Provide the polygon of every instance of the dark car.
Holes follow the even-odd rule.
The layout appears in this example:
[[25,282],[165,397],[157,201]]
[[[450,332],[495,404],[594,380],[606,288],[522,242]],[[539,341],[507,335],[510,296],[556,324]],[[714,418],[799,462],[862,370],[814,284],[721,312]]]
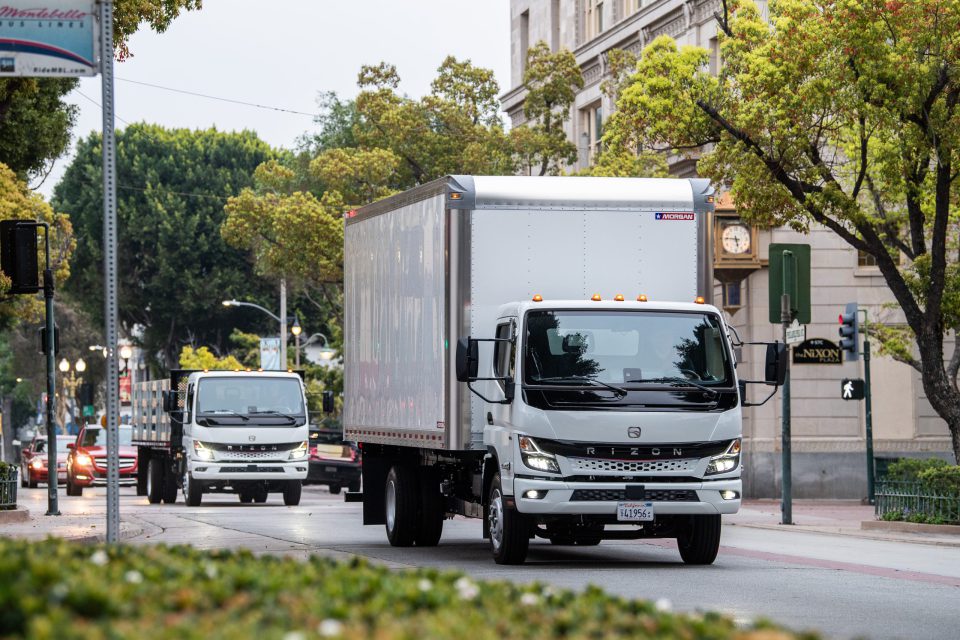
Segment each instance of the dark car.
[[351,492],[359,491],[361,486],[361,459],[360,452],[355,443],[344,441],[342,433],[339,429],[311,429],[309,439],[309,471],[304,484],[327,485],[333,494],[338,494],[344,486]]
[[[107,473],[106,430],[99,426],[85,425],[79,433],[67,459],[67,495],[72,496],[82,496],[83,488],[95,485],[105,485]],[[132,427],[128,425],[121,425],[118,430],[119,438],[119,485],[135,485],[137,480],[138,462],[138,449],[132,445]]]
[[[22,451],[21,470],[21,486],[35,488],[39,482],[47,483],[48,479],[48,470],[47,438],[37,436],[26,450]],[[68,452],[68,445],[74,441],[74,436],[58,435],[56,439],[57,473],[58,481],[66,480],[66,460]]]

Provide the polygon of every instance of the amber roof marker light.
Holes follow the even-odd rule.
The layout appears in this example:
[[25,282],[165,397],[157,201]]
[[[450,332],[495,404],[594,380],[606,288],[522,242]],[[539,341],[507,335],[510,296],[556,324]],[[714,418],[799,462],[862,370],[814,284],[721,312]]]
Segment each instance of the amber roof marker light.
[[697,296],[695,300],[693,301],[697,304],[705,304],[705,298],[702,296]]
[[638,295],[637,300],[639,302],[647,302],[649,297],[645,294],[642,294]]
[[615,301],[619,301],[621,302],[625,300],[623,294],[616,294],[614,298]]
[[592,301],[601,301],[602,299],[600,294],[599,293],[595,293],[591,298]]
[[538,303],[543,301],[543,297],[539,294],[535,294],[532,298],[533,303],[534,302],[538,302]]

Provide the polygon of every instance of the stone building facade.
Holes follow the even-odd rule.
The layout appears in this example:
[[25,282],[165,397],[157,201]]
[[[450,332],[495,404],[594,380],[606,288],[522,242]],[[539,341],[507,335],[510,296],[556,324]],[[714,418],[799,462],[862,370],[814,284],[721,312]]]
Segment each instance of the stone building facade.
[[[513,127],[524,124],[522,83],[526,49],[542,39],[554,49],[571,49],[582,70],[586,86],[577,95],[567,126],[568,136],[579,148],[578,169],[590,165],[602,131],[602,124],[616,106],[599,88],[607,74],[606,53],[612,49],[627,49],[639,55],[645,45],[661,34],[671,35],[681,44],[699,45],[710,51],[713,71],[720,67],[715,14],[720,8],[720,0],[511,0],[511,88],[500,99]],[[768,315],[768,249],[771,243],[805,243],[811,245],[811,321],[806,328],[807,338],[824,338],[837,343],[838,316],[847,302],[857,301],[873,321],[897,322],[903,319],[877,267],[830,231],[816,228],[806,235],[780,228],[752,231],[756,262],[749,276],[738,283],[716,284],[714,299],[746,341],[768,341],[781,338],[782,327],[770,323]],[[792,365],[792,436],[793,496],[800,498],[860,498],[866,495],[867,464],[864,402],[841,400],[840,387],[843,378],[863,378],[863,360],[855,362]],[[903,456],[938,456],[953,460],[947,428],[926,401],[918,373],[908,366],[877,355],[875,346],[871,364],[873,399],[873,439],[878,465]],[[780,495],[781,439],[781,404],[779,395],[764,406],[744,409],[745,492],[752,497],[774,497]],[[762,352],[745,346],[738,370],[742,378],[762,378]],[[673,163],[670,171],[679,177],[695,176],[695,162],[686,160]],[[736,219],[737,211],[728,201],[726,205],[724,215]],[[708,250],[713,250],[714,239],[707,239]],[[947,355],[952,354],[952,343],[947,343]],[[757,3],[766,12],[766,1]]]

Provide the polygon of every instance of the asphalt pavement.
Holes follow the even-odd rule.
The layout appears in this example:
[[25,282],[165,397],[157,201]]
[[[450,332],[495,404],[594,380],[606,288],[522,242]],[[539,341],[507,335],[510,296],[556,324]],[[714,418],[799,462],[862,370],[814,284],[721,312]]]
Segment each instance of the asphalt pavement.
[[[272,494],[266,504],[242,505],[234,494],[205,495],[203,506],[151,505],[128,488],[121,489],[122,538],[130,544],[189,544],[204,548],[249,548],[255,552],[301,556],[317,554],[335,558],[363,557],[396,569],[427,566],[466,572],[478,578],[547,583],[579,591],[591,583],[624,597],[658,600],[681,612],[719,610],[745,622],[762,616],[796,630],[816,630],[831,638],[957,638],[957,604],[960,600],[960,536],[861,531],[858,522],[872,517],[872,509],[849,503],[794,503],[794,526],[780,525],[778,504],[770,502],[747,503],[739,515],[725,518],[721,550],[716,563],[705,568],[683,565],[673,540],[605,541],[598,547],[556,547],[542,540],[532,543],[527,564],[516,567],[495,566],[481,537],[480,521],[458,518],[446,521],[440,547],[396,549],[388,545],[382,526],[362,526],[360,505],[329,494],[324,488],[308,487],[298,507],[284,507],[281,496]],[[81,498],[60,497],[61,517],[46,517],[46,489],[21,490],[21,504],[34,514],[29,522],[0,525],[0,535],[40,538],[53,534],[90,542],[105,531],[104,489],[87,490]]]

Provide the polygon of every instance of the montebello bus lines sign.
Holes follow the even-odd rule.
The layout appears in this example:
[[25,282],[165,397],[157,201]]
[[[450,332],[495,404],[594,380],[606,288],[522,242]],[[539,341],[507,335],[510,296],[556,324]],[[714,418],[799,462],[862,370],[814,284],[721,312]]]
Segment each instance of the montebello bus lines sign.
[[97,74],[98,33],[94,0],[0,0],[0,77],[20,76],[43,77],[68,77],[93,76]]

